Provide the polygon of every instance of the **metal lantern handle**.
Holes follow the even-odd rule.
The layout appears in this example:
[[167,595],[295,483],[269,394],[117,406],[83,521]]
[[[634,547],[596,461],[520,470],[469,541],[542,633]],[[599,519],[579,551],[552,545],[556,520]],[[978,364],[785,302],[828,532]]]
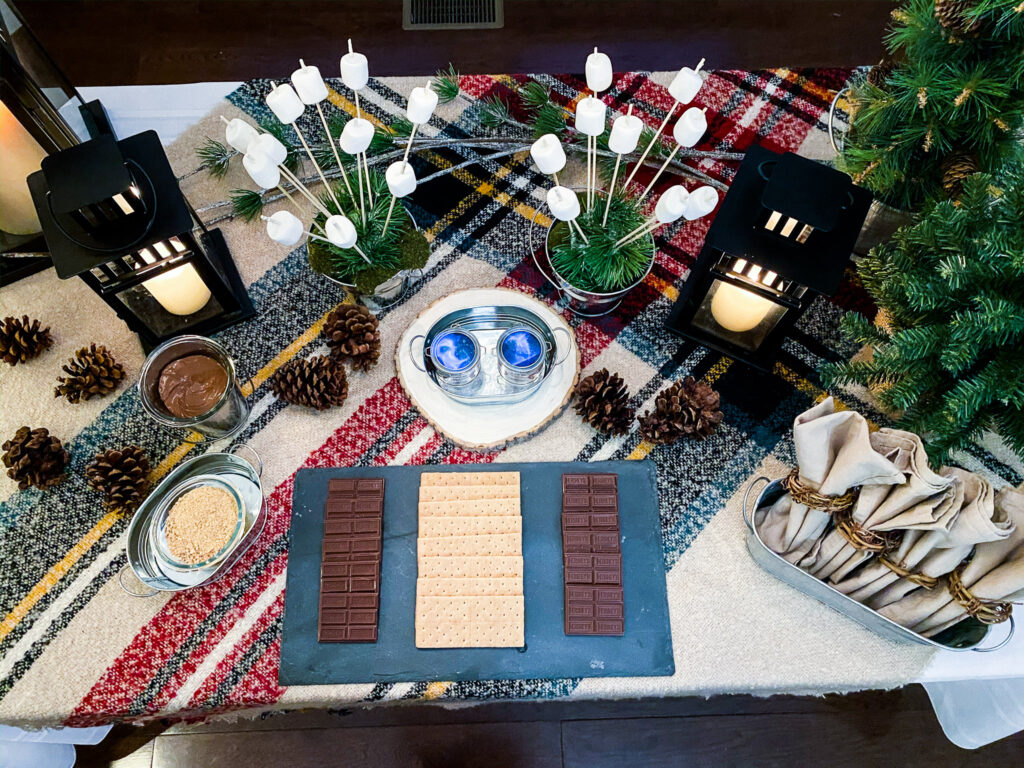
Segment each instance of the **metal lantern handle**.
[[842,95],[850,90],[849,86],[838,90],[832,100],[829,109],[827,121],[827,130],[830,143],[837,155],[842,153],[843,145],[837,141],[837,135],[834,129],[834,118],[838,102]]
[[[412,350],[417,339],[421,339],[426,340],[426,336],[423,334],[417,334],[411,338],[409,342],[408,347],[412,363],[418,370],[424,373],[428,373],[425,367],[421,366],[417,360],[417,357]],[[421,353],[421,357],[425,355],[425,343],[424,348]]]

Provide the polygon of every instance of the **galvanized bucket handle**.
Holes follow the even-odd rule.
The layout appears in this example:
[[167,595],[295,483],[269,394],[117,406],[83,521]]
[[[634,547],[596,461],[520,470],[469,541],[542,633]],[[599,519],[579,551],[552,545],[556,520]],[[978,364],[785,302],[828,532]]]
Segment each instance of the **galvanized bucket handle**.
[[763,482],[766,485],[771,482],[770,478],[765,476],[761,476],[754,479],[747,488],[744,494],[742,506],[742,513],[745,524],[750,531],[754,532],[753,516],[756,510],[748,510],[750,496],[755,487]]
[[[574,336],[569,330],[561,326],[552,328],[552,334],[556,334],[560,332],[566,334],[567,342],[564,354],[556,359],[552,365],[553,367],[562,364],[568,357],[574,342]],[[556,341],[556,353],[557,351],[557,339]]]
[[[413,347],[417,339],[421,339],[426,340],[426,336],[423,334],[416,334],[409,340],[408,347],[412,363],[420,372],[427,373],[426,368],[420,365],[417,361],[417,357],[413,351]],[[425,355],[425,344],[424,349],[420,356]]]
[[[231,454],[237,456],[250,464],[255,472],[257,477],[261,477],[264,466],[261,456],[255,449],[248,445],[243,444],[237,446],[230,451]],[[244,455],[247,453],[252,455]]]
[[842,95],[850,90],[848,86],[837,91],[830,104],[827,120],[827,130],[830,143],[837,155],[842,153],[843,146],[841,142],[837,141],[837,135],[834,129],[834,118],[838,102]]
[[160,590],[149,588],[151,590],[147,592],[138,592],[134,591],[127,586],[124,581],[125,572],[130,570],[130,566],[127,562],[120,570],[118,573],[118,582],[123,591],[130,596],[138,598],[148,598],[154,596],[159,593]]

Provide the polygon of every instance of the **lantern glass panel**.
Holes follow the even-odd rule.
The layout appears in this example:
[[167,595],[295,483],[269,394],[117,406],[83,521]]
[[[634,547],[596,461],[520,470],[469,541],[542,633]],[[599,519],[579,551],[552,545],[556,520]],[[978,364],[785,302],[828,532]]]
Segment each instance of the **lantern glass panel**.
[[756,351],[784,316],[789,308],[732,282],[714,278],[709,289],[694,316],[692,325],[736,346],[751,351]]

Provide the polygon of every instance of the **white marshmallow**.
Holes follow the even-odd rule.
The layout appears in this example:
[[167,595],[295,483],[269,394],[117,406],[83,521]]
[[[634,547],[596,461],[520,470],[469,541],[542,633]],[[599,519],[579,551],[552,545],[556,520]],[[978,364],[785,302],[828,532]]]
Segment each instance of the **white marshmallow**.
[[279,165],[284,163],[287,158],[288,151],[284,144],[283,144],[271,134],[267,133],[263,133],[253,139],[248,149],[249,152],[254,152],[265,155],[274,165]]
[[545,134],[535,141],[531,147],[530,154],[541,173],[549,175],[560,172],[566,166],[566,156],[563,148],[556,134]]
[[243,153],[247,152],[251,141],[258,137],[259,133],[254,127],[245,121],[237,118],[234,118],[227,123],[225,127],[225,138],[228,144],[236,150]]
[[260,151],[251,151],[243,155],[243,167],[256,185],[262,189],[270,189],[279,185],[281,176],[278,165]]
[[666,190],[658,199],[655,210],[655,218],[661,224],[671,223],[683,216],[685,205],[689,195],[686,189],[681,185],[675,185]]
[[374,131],[373,125],[367,120],[360,118],[352,118],[345,125],[339,139],[339,144],[342,150],[348,154],[353,155],[365,152],[372,142]]
[[638,117],[631,115],[620,115],[613,121],[609,139],[609,149],[616,154],[627,154],[633,152],[637,146],[643,131],[643,123]]
[[368,61],[365,55],[351,50],[340,59],[340,67],[341,77],[345,86],[355,91],[360,90],[365,87],[368,81]]
[[606,105],[599,99],[592,97],[587,97],[577,102],[575,121],[575,129],[589,136],[599,136],[604,132],[605,128]]
[[613,71],[610,59],[606,54],[598,52],[596,48],[594,52],[588,55],[585,66],[585,74],[588,88],[595,93],[606,90],[612,85]]
[[711,213],[717,205],[719,200],[719,196],[717,190],[710,186],[705,185],[693,191],[688,197],[685,204],[683,214],[687,220],[695,220]]
[[289,83],[283,83],[276,86],[266,97],[266,104],[272,110],[279,121],[284,124],[292,124],[303,114],[305,106]]
[[385,177],[390,193],[396,197],[403,197],[415,191],[417,184],[415,173],[411,165],[407,162],[402,161],[398,161],[390,164],[385,173]]
[[572,189],[561,186],[554,186],[547,192],[547,204],[555,218],[564,221],[571,221],[579,216],[581,209],[577,195]]
[[407,108],[407,119],[415,125],[425,124],[429,121],[438,102],[438,95],[430,87],[429,82],[426,87],[418,87],[413,89],[409,97]]
[[275,242],[287,246],[295,245],[302,237],[304,233],[304,228],[300,219],[289,211],[281,210],[266,218],[266,228],[268,236]]
[[304,65],[292,73],[291,80],[292,84],[302,102],[307,105],[314,105],[328,98],[328,90],[317,66]]
[[692,147],[697,143],[707,130],[707,121],[704,113],[700,108],[692,107],[684,112],[673,128],[673,137],[678,144],[683,147]]
[[328,240],[337,247],[344,249],[350,248],[356,244],[357,238],[357,234],[354,226],[348,218],[342,215],[333,215],[326,219],[324,230]]
[[675,100],[683,104],[688,104],[695,96],[701,88],[703,81],[698,72],[688,67],[682,67],[669,85],[669,93]]

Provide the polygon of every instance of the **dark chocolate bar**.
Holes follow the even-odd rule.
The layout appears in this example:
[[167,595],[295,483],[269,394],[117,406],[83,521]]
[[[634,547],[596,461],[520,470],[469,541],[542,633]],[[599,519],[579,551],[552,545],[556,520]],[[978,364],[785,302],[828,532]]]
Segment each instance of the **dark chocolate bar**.
[[322,554],[318,638],[319,642],[376,642],[377,634],[382,546],[384,482],[382,478],[343,478],[329,480],[326,505]]
[[562,524],[565,601],[565,634],[570,635],[622,635],[624,631],[624,609],[622,583],[621,541],[618,514],[617,477],[613,474],[565,474],[562,481],[563,495]]

